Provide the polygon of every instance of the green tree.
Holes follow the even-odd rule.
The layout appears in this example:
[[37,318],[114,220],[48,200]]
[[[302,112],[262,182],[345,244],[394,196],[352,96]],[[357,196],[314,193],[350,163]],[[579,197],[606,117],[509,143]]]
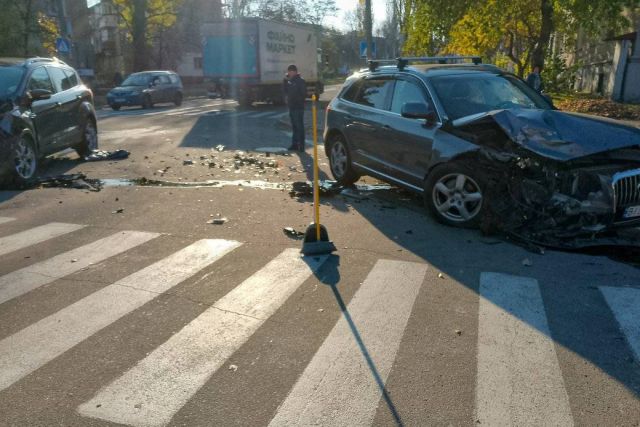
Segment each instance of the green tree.
[[0,17],[0,56],[12,56],[27,57],[37,55],[55,55],[55,40],[59,35],[58,25],[55,19],[47,16],[40,11],[39,2],[35,0],[23,0],[19,1],[9,0],[0,0],[0,9],[2,13]]
[[153,40],[163,36],[164,32],[175,25],[177,18],[177,13],[183,0],[112,0],[117,9],[122,21],[122,25],[128,32],[129,39],[131,40],[133,49],[133,71],[139,71],[147,69],[149,65],[151,46]]
[[448,43],[451,29],[463,16],[471,4],[476,2],[469,0],[406,0],[398,1],[396,6],[405,34],[405,53],[416,55],[432,55],[440,53]]

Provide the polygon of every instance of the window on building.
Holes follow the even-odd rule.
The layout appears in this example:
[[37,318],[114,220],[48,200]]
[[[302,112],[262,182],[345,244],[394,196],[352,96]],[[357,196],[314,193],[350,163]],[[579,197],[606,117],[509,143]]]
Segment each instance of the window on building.
[[203,58],[201,57],[194,57],[194,68],[197,69],[202,69],[203,67]]

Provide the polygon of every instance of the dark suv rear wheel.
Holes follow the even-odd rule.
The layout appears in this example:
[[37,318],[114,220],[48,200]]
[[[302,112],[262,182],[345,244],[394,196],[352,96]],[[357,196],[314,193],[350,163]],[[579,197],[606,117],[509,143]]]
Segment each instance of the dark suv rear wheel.
[[460,162],[453,162],[438,166],[432,171],[425,182],[424,191],[424,199],[426,207],[439,222],[453,226],[469,228],[474,228],[478,226],[484,210],[484,196],[486,189],[486,180],[483,175]]
[[98,146],[98,142],[97,129],[95,123],[92,119],[87,119],[83,132],[83,141],[79,145],[74,148],[80,157],[85,157],[91,154],[92,150],[97,150]]
[[347,144],[343,136],[338,134],[331,137],[329,144],[329,161],[332,174],[338,183],[342,185],[351,185],[357,181],[361,177],[354,169],[351,160],[351,155]]

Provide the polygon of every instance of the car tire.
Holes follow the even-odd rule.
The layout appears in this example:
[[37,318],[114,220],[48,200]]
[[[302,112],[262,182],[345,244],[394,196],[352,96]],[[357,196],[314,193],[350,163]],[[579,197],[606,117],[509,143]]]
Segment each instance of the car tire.
[[353,184],[360,179],[360,175],[354,170],[351,159],[351,154],[347,143],[343,136],[338,134],[331,137],[328,145],[329,161],[332,174],[335,179],[340,185],[349,186]]
[[180,106],[182,103],[183,99],[183,95],[180,93],[179,93],[174,96],[174,101],[175,106]]
[[21,136],[13,150],[13,166],[11,179],[16,186],[23,186],[33,179],[36,175],[39,164],[39,160],[33,139],[28,135]]
[[429,175],[424,184],[424,201],[427,209],[436,220],[446,225],[465,228],[478,228],[485,209],[484,193],[486,194],[487,180],[481,173],[472,169],[463,163],[459,162],[452,162],[437,166]]
[[150,95],[145,95],[143,99],[142,109],[149,109],[153,108],[153,104]]
[[83,140],[78,146],[74,147],[79,156],[83,158],[91,154],[92,151],[98,149],[98,139],[97,128],[95,122],[92,118],[88,118],[83,129]]
[[120,105],[116,104],[111,104],[110,106],[112,110],[117,111],[119,111],[121,107]]

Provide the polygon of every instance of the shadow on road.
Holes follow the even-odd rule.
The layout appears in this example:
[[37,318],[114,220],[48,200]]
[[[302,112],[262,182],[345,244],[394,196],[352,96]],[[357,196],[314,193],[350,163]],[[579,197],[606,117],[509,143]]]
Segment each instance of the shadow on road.
[[[615,272],[611,270],[612,262],[606,258],[607,252],[590,249],[588,253],[576,253],[548,251],[546,255],[533,253],[517,245],[492,237],[483,236],[479,231],[459,229],[441,225],[428,216],[421,203],[421,197],[404,191],[378,191],[363,201],[342,196],[324,197],[322,203],[340,210],[353,210],[366,219],[375,230],[397,245],[399,251],[408,252],[420,258],[459,284],[478,294],[481,272],[493,272],[516,276],[532,277],[537,280],[543,300],[552,341],[598,368],[640,398],[640,369],[630,348],[624,339],[619,339],[619,326],[599,289],[600,286],[637,286],[640,281],[640,270],[629,265],[616,264]],[[339,291],[340,274],[331,270],[339,267],[331,264],[322,268],[318,278],[331,287],[337,302],[350,326],[376,381],[375,361],[368,359],[365,343],[361,342],[356,325],[358,319],[351,319]],[[327,223],[333,240],[356,248],[358,242],[340,242],[339,224]],[[530,320],[515,313],[498,301],[490,301],[532,328],[537,328]],[[385,398],[396,421],[401,422],[398,414],[393,412],[392,402]],[[311,203],[311,197],[300,202]],[[383,394],[385,384],[379,382]],[[537,329],[542,334],[548,334],[543,330]]]

